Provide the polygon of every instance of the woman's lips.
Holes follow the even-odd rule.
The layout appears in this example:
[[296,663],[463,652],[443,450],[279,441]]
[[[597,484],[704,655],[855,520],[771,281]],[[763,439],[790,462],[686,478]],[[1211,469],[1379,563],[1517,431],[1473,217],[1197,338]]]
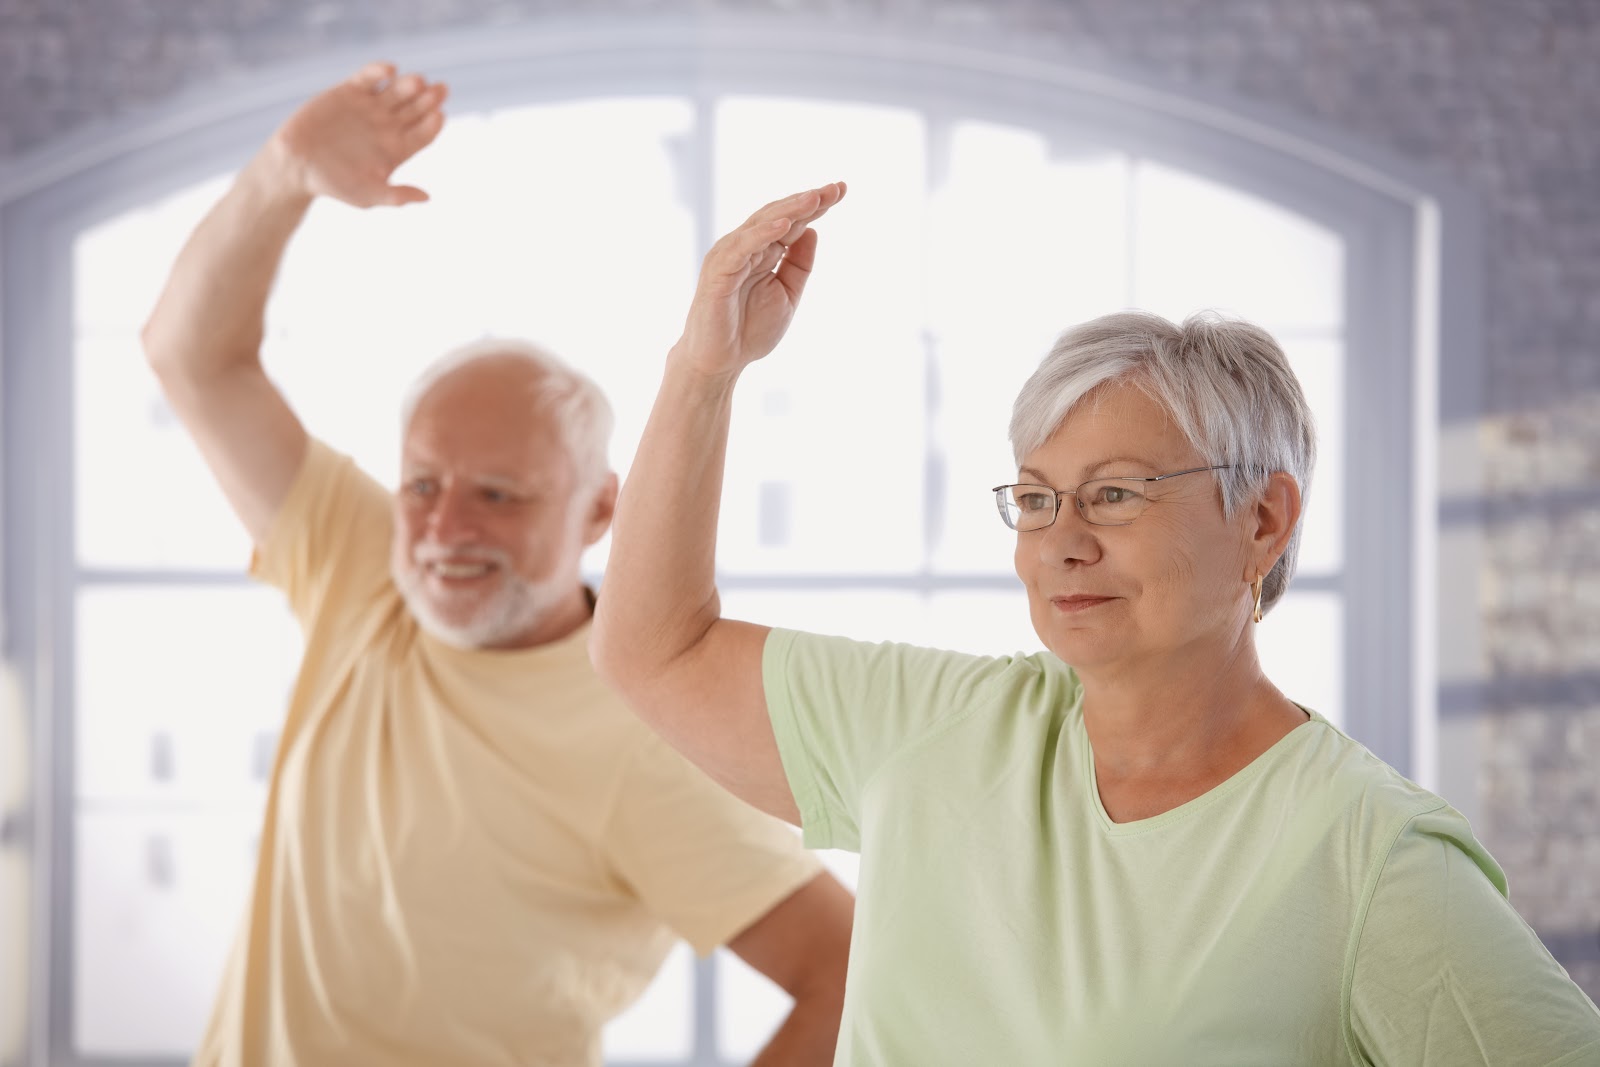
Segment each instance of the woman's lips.
[[1066,613],[1075,613],[1086,611],[1109,602],[1115,598],[1102,596],[1080,595],[1052,598],[1051,603],[1059,611]]

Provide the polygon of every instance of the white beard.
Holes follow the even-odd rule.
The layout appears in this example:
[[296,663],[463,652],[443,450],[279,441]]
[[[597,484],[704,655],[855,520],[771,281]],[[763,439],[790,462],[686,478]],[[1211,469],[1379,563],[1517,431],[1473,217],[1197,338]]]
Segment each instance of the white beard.
[[[567,585],[557,577],[536,583],[512,573],[506,553],[488,548],[446,553],[434,546],[420,545],[412,548],[412,568],[403,572],[391,566],[391,577],[414,618],[426,632],[447,644],[464,649],[478,649],[506,645],[532,630],[568,592]],[[485,561],[498,565],[502,582],[464,621],[452,621],[444,617],[426,586],[426,563],[443,559]]]

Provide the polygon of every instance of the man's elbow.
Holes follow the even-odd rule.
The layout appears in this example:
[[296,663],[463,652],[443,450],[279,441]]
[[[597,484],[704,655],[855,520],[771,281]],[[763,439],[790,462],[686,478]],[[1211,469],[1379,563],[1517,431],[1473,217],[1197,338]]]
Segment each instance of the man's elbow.
[[174,393],[181,392],[185,387],[194,385],[195,369],[192,361],[184,357],[185,347],[181,328],[170,320],[171,316],[158,307],[141,329],[139,337],[146,362],[169,399],[175,399]]

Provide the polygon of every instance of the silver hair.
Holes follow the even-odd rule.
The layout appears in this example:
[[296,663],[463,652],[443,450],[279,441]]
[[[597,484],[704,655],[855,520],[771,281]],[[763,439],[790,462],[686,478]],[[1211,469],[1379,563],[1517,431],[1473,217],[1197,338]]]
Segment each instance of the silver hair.
[[595,382],[550,352],[530,342],[518,339],[489,337],[471,341],[450,350],[423,371],[408,388],[401,405],[401,434],[408,430],[419,402],[436,383],[460,367],[483,358],[509,356],[525,360],[545,376],[538,391],[535,411],[554,416],[573,461],[579,489],[597,485],[609,469],[607,451],[614,420],[611,405]]
[[[1224,511],[1231,516],[1265,486],[1271,473],[1284,470],[1296,480],[1304,501],[1309,492],[1316,452],[1314,420],[1305,396],[1280,346],[1266,331],[1249,323],[1208,313],[1193,314],[1179,326],[1155,314],[1132,311],[1105,315],[1064,332],[1016,397],[1009,430],[1017,464],[1047,441],[1077,404],[1100,385],[1122,381],[1142,389],[1169,412],[1180,430],[1210,464],[1232,464],[1233,468],[1214,472],[1220,486]],[[1297,523],[1285,551],[1264,580],[1261,604],[1264,613],[1282,597],[1294,574],[1303,525]]]

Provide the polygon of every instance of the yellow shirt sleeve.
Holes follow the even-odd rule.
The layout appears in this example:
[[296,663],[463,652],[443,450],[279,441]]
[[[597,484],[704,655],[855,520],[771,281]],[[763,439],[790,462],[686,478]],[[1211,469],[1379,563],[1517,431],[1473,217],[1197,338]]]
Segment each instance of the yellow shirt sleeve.
[[604,832],[607,856],[618,877],[629,885],[646,907],[704,955],[741,932],[821,872],[820,861],[803,848],[796,830],[734,797],[655,736],[643,736],[629,754],[614,808]]
[[310,439],[302,465],[263,545],[258,547],[251,562],[251,575],[283,591],[296,618],[309,632],[314,625],[326,625],[324,610],[362,609],[389,587],[388,555],[393,523],[389,492],[357,467],[353,461],[314,437]]

